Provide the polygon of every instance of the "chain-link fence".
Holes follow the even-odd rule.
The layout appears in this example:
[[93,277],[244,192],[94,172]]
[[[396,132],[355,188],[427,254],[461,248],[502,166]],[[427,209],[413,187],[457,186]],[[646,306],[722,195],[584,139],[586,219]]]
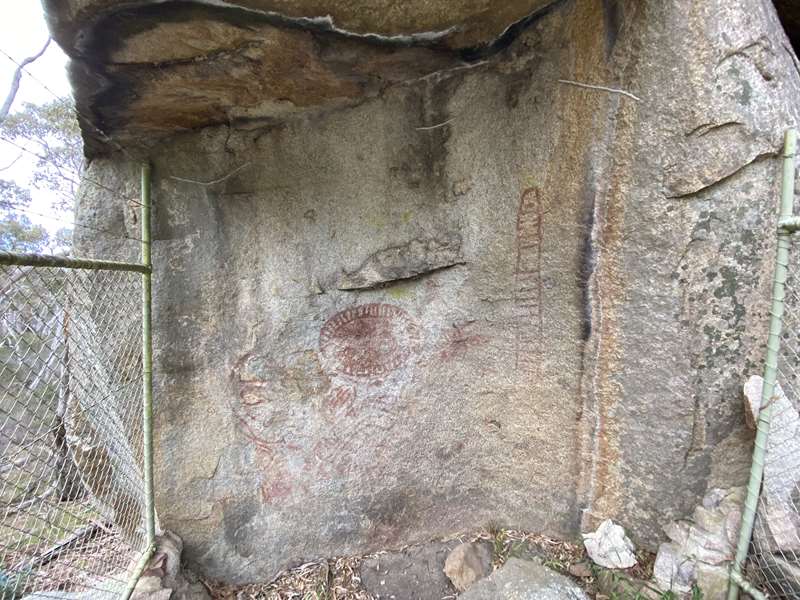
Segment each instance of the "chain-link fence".
[[798,248],[800,221],[793,215],[797,138],[796,131],[787,132],[783,156],[782,194],[771,313],[770,332],[767,344],[767,355],[763,378],[751,378],[745,387],[749,416],[758,423],[750,483],[742,521],[742,529],[737,556],[732,572],[732,583],[729,598],[736,599],[739,585],[754,598],[800,599],[800,380],[800,253]]
[[79,592],[81,597],[116,597],[124,592],[148,546],[146,531],[146,501],[143,464],[142,395],[142,274],[132,271],[36,266],[0,265],[0,505],[2,512],[0,531],[0,596],[4,600],[35,593],[37,597],[65,597],[63,592]]
[[794,233],[789,257],[783,316],[783,327],[777,364],[777,379],[772,398],[771,426],[765,452],[763,480],[749,555],[750,561],[748,577],[758,588],[768,593],[770,598],[800,598],[800,382],[797,377],[800,372],[800,272],[800,255],[797,251],[798,235]]

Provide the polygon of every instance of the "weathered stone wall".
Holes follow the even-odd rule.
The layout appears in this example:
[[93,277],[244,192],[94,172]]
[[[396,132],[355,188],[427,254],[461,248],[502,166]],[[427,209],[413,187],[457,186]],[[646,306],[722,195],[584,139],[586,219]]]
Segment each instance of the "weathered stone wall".
[[[762,358],[776,194],[777,153],[784,128],[797,122],[800,73],[769,1],[690,0],[609,2],[563,1],[522,29],[509,47],[488,57],[381,87],[352,105],[242,126],[216,126],[178,134],[151,147],[156,215],[154,228],[158,505],[161,522],[186,540],[186,555],[209,575],[238,582],[265,579],[288,562],[317,556],[361,552],[496,522],[567,536],[610,516],[629,528],[639,543],[656,545],[661,525],[688,512],[710,485],[728,487],[746,479],[750,447],[738,389]],[[135,208],[96,186],[86,185],[78,218],[136,237]],[[92,161],[89,178],[135,195],[136,167],[127,156],[116,153]],[[136,249],[94,236],[79,241],[85,253],[123,255]],[[559,83],[561,79],[625,89],[636,97]]]

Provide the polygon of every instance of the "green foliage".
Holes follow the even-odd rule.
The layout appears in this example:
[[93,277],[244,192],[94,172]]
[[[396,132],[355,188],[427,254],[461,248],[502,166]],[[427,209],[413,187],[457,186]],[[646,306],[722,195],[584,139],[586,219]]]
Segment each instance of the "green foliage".
[[[672,591],[661,591],[646,581],[632,579],[622,572],[593,565],[592,572],[599,585],[609,597],[610,600],[646,600],[655,596],[660,600],[679,600],[680,596]],[[692,588],[691,600],[704,600],[704,594],[695,584]]]
[[30,192],[11,181],[0,179],[0,250],[18,252],[34,252],[39,251],[47,244],[48,234],[43,226],[32,223],[24,213],[15,212],[16,209],[24,209],[30,206],[31,201]]
[[44,251],[49,244],[49,235],[42,225],[34,224],[25,215],[17,214],[8,214],[0,219],[0,250],[14,252],[32,253]]
[[[71,212],[77,187],[83,168],[82,141],[71,98],[63,98],[41,105],[26,103],[22,110],[8,116],[0,125],[0,136],[30,150],[36,156],[35,168],[28,183],[35,188],[49,192],[52,198],[51,210],[44,209],[45,213]],[[41,225],[33,223],[26,212],[31,210],[31,191],[13,181],[0,179],[0,250],[19,252],[41,252],[55,253],[70,248],[72,231],[64,227],[53,234]]]
[[25,208],[29,206],[31,202],[31,198],[29,190],[21,187],[12,181],[0,179],[0,212],[6,212],[14,208]]
[[510,547],[506,542],[506,534],[502,526],[492,520],[487,526],[487,531],[491,537],[493,562],[497,564],[503,564],[507,560],[510,551]]
[[30,182],[35,188],[53,192],[56,198],[55,207],[59,210],[68,210],[72,208],[74,198],[84,165],[80,132],[71,98],[62,98],[43,104],[24,103],[23,109],[8,116],[0,125],[0,133],[3,137],[29,149],[37,156],[36,167]]

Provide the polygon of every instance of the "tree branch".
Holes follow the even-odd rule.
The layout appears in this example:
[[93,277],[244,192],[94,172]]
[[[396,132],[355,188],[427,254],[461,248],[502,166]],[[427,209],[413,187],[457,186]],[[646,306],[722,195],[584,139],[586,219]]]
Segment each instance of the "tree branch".
[[42,56],[49,46],[52,38],[48,38],[41,50],[36,54],[26,58],[18,64],[12,80],[11,87],[5,101],[0,109],[0,123],[7,117],[18,91],[23,72],[26,66],[30,64]]

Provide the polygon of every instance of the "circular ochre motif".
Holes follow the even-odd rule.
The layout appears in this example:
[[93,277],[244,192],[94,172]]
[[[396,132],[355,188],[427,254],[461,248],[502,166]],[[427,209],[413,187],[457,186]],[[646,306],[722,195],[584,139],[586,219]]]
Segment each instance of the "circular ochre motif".
[[419,328],[406,312],[392,305],[379,303],[371,303],[351,308],[336,314],[325,323],[320,332],[320,350],[325,366],[338,373],[358,377],[382,377],[400,368],[416,350],[419,339]]

